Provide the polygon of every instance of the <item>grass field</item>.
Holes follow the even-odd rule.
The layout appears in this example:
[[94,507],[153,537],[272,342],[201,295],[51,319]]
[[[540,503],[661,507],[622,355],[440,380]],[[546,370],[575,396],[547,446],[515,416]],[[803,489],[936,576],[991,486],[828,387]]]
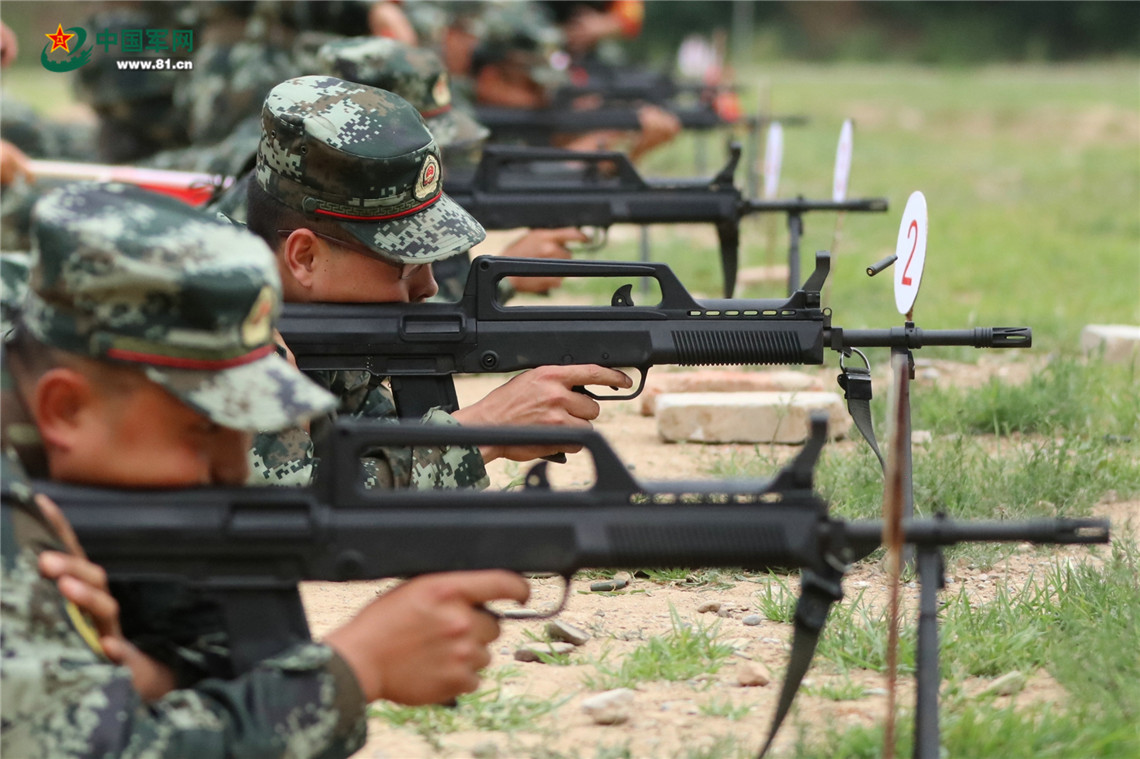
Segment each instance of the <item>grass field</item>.
[[[869,280],[862,269],[894,250],[903,208],[911,191],[923,191],[931,213],[926,269],[914,316],[921,327],[1030,324],[1041,350],[1071,350],[1082,326],[1088,323],[1137,323],[1140,319],[1140,79],[1135,62],[1081,66],[1036,66],[943,70],[904,66],[782,66],[739,78],[763,87],[772,112],[809,116],[808,125],[786,127],[779,197],[829,198],[836,141],[843,118],[855,119],[855,145],[849,197],[887,197],[892,208],[885,214],[847,214],[833,267],[830,302],[837,324],[856,327],[897,324],[889,273]],[[673,264],[689,287],[716,294],[720,266],[711,249],[693,250],[691,241],[653,229],[653,257]],[[742,265],[784,262],[786,247],[784,220],[770,217],[747,223],[742,235]],[[806,276],[814,250],[831,248],[835,224],[832,214],[807,214],[802,248]],[[647,161],[645,174],[676,172],[693,164],[694,138],[688,136],[678,146]],[[710,172],[721,146],[706,136]],[[746,290],[744,295],[776,295],[780,287]],[[769,250],[770,225],[776,227],[775,247]]]
[[[925,512],[943,509],[963,518],[1088,514],[1105,501],[1133,502],[1140,493],[1140,387],[1136,369],[1080,361],[1076,337],[1090,323],[1140,324],[1140,63],[1130,62],[942,69],[897,65],[782,65],[740,73],[739,81],[760,89],[773,112],[807,115],[809,124],[787,128],[780,197],[829,198],[836,139],[843,118],[856,119],[855,147],[850,196],[886,196],[892,205],[889,213],[846,216],[828,293],[835,324],[847,327],[897,326],[889,273],[869,280],[863,268],[894,250],[902,208],[912,190],[924,192],[931,212],[926,274],[914,315],[920,327],[935,328],[1001,325],[1031,325],[1036,343],[1028,357],[1010,356],[1042,368],[1018,387],[993,381],[976,390],[927,391],[916,403],[916,427],[933,431],[934,442],[916,453],[916,501]],[[1119,532],[1114,551],[1101,551],[1102,565],[1065,564],[985,606],[943,594],[947,659],[959,663],[945,671],[943,742],[949,757],[1132,757],[1140,755],[1140,655],[1140,557],[1133,539]],[[869,457],[826,456],[818,480],[840,515],[871,516],[880,508],[881,479]],[[670,263],[690,290],[717,295],[721,274],[711,231],[706,239],[654,228],[653,258]],[[1013,671],[1045,671],[1065,692],[1062,703],[1018,709],[966,694],[961,683],[968,676],[995,676]],[[834,619],[818,665],[836,671],[880,668],[881,628],[850,610]],[[794,756],[878,757],[879,727],[830,732],[821,727],[803,735]],[[4,97],[19,97],[46,111],[64,112],[70,96],[62,78],[28,66],[4,75]],[[782,219],[747,221],[742,234],[743,266],[781,262],[787,249]],[[716,139],[687,137],[646,161],[646,175],[692,175],[697,139],[704,139],[708,173],[718,166],[722,148]],[[389,709],[391,724],[420,721],[420,730],[438,735],[455,714],[504,714],[504,704],[483,694],[462,702],[464,709],[409,713]],[[803,268],[810,271],[810,252],[833,246],[834,216],[807,215]],[[712,476],[769,475],[773,467],[760,450],[754,460],[726,462]],[[604,257],[637,258],[634,242],[615,242]],[[738,296],[777,296],[782,285],[751,286]],[[732,704],[709,701],[709,714],[735,720]],[[992,552],[962,548],[968,560],[983,564],[999,558]],[[976,351],[932,350],[929,355],[975,361]],[[700,756],[746,756],[739,746],[727,744]],[[585,745],[576,757],[630,756]],[[633,678],[616,662],[604,685]],[[854,686],[824,694],[838,701],[862,693]],[[532,706],[516,699],[502,720],[510,720]],[[674,641],[664,658],[696,657]],[[770,597],[771,615],[787,613],[782,599]],[[703,631],[688,648],[707,654]],[[752,91],[747,104],[753,109],[761,96]],[[513,729],[488,721],[486,730]]]

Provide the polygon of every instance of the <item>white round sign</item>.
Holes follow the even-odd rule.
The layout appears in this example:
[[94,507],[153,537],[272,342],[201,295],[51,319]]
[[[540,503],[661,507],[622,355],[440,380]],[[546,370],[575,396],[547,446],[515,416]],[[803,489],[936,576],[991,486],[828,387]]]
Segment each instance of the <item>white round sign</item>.
[[924,195],[918,190],[911,194],[906,205],[901,223],[895,252],[897,259],[894,264],[894,291],[897,311],[905,316],[911,312],[920,286],[924,265],[927,245],[928,219],[927,205]]
[[846,200],[852,160],[853,146],[853,123],[850,118],[843,122],[837,147],[836,158],[834,172],[832,198],[834,202],[842,202]]
[[782,125],[778,122],[772,122],[769,127],[766,142],[764,162],[764,199],[774,199],[777,194],[782,162],[783,146],[783,140]]

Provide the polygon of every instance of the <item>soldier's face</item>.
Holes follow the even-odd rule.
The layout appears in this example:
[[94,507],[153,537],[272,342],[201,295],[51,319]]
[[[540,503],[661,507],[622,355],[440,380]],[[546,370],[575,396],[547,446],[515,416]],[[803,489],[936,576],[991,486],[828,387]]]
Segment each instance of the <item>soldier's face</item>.
[[247,455],[252,442],[252,434],[218,426],[185,404],[156,384],[144,379],[128,390],[100,391],[97,387],[84,405],[67,456],[52,461],[52,478],[75,483],[116,487],[179,487],[209,485],[242,485],[248,472]]
[[312,299],[318,302],[341,302],[352,303],[421,302],[438,293],[438,288],[430,265],[421,266],[406,279],[400,279],[401,271],[397,267],[335,243],[320,240],[322,249],[315,260]]

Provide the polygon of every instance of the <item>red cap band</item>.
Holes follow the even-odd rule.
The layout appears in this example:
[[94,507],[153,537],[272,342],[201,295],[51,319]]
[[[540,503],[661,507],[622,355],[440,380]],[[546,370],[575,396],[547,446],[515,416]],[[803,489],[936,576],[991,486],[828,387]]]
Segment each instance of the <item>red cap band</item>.
[[121,349],[109,349],[106,354],[109,358],[136,363],[142,363],[176,369],[203,370],[220,370],[248,364],[260,359],[275,351],[277,346],[273,343],[269,343],[249,353],[229,359],[197,359],[165,356],[157,354],[151,354]]

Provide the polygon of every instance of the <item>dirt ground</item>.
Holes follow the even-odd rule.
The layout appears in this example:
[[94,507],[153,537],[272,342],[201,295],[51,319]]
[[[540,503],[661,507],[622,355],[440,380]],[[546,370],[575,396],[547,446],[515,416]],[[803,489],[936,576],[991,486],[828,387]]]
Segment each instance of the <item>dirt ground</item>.
[[[759,613],[760,577],[731,582],[731,587],[661,584],[639,576],[617,593],[590,592],[590,579],[575,579],[562,620],[588,632],[592,639],[570,653],[568,666],[514,661],[515,650],[543,637],[545,621],[505,620],[501,638],[492,646],[493,658],[486,683],[502,682],[502,696],[559,703],[530,728],[508,732],[486,730],[435,734],[430,742],[410,727],[395,727],[376,717],[370,720],[368,743],[359,756],[369,759],[471,758],[484,759],[536,755],[540,748],[586,759],[602,755],[606,747],[625,747],[633,757],[670,757],[683,750],[706,748],[730,735],[744,755],[759,749],[776,704],[792,627],[765,619],[758,625],[744,625],[744,618]],[[735,647],[734,657],[718,671],[680,683],[654,682],[637,686],[627,723],[598,726],[581,707],[581,701],[595,694],[583,680],[596,672],[596,661],[616,662],[647,639],[670,632],[672,610],[684,622],[716,627],[717,639]],[[596,425],[639,480],[700,479],[717,458],[753,456],[753,445],[670,444],[658,439],[655,418],[640,415],[640,401],[606,403]],[[810,731],[829,726],[877,723],[886,712],[883,676],[872,673],[834,675],[817,666],[808,674],[809,692],[802,691],[777,746],[790,746],[799,728]],[[972,600],[989,600],[999,587],[1015,588],[1059,561],[1095,561],[1099,551],[1079,548],[1042,552],[1025,547],[997,566],[981,569],[959,564],[948,569],[950,593],[964,587]],[[393,581],[353,583],[308,583],[302,592],[315,637],[344,621]],[[980,366],[933,362],[924,377],[920,366],[918,382],[975,383],[994,373],[1017,383],[1034,371],[1028,362],[983,362]],[[849,596],[862,593],[865,603],[886,603],[887,577],[879,565],[863,564],[848,575],[844,585]],[[555,487],[583,486],[593,478],[587,455],[579,454],[552,468]],[[1046,673],[1030,673],[1027,685],[1014,697],[1021,703],[1060,699],[1064,695]],[[1106,503],[1097,510],[1113,519],[1114,530],[1140,528],[1140,502]],[[501,376],[463,377],[456,384],[461,403],[476,399],[502,382]],[[763,687],[741,687],[736,672],[751,662],[761,662],[774,677]],[[535,578],[531,581],[536,601],[556,602],[562,586],[559,579]],[[510,461],[491,464],[492,487],[503,487],[526,469]],[[816,694],[832,681],[844,687],[862,687],[864,696],[855,700],[833,701]],[[904,677],[900,682],[900,704],[907,709],[913,704],[913,684]],[[919,591],[912,585],[903,589],[904,606],[913,614]],[[833,367],[804,370],[819,375],[829,388],[837,372]],[[708,601],[721,602],[720,614],[697,611]],[[796,446],[775,448],[778,457],[794,455]],[[967,692],[984,688],[987,681],[966,683]],[[857,443],[848,439],[831,444],[851,449]]]

